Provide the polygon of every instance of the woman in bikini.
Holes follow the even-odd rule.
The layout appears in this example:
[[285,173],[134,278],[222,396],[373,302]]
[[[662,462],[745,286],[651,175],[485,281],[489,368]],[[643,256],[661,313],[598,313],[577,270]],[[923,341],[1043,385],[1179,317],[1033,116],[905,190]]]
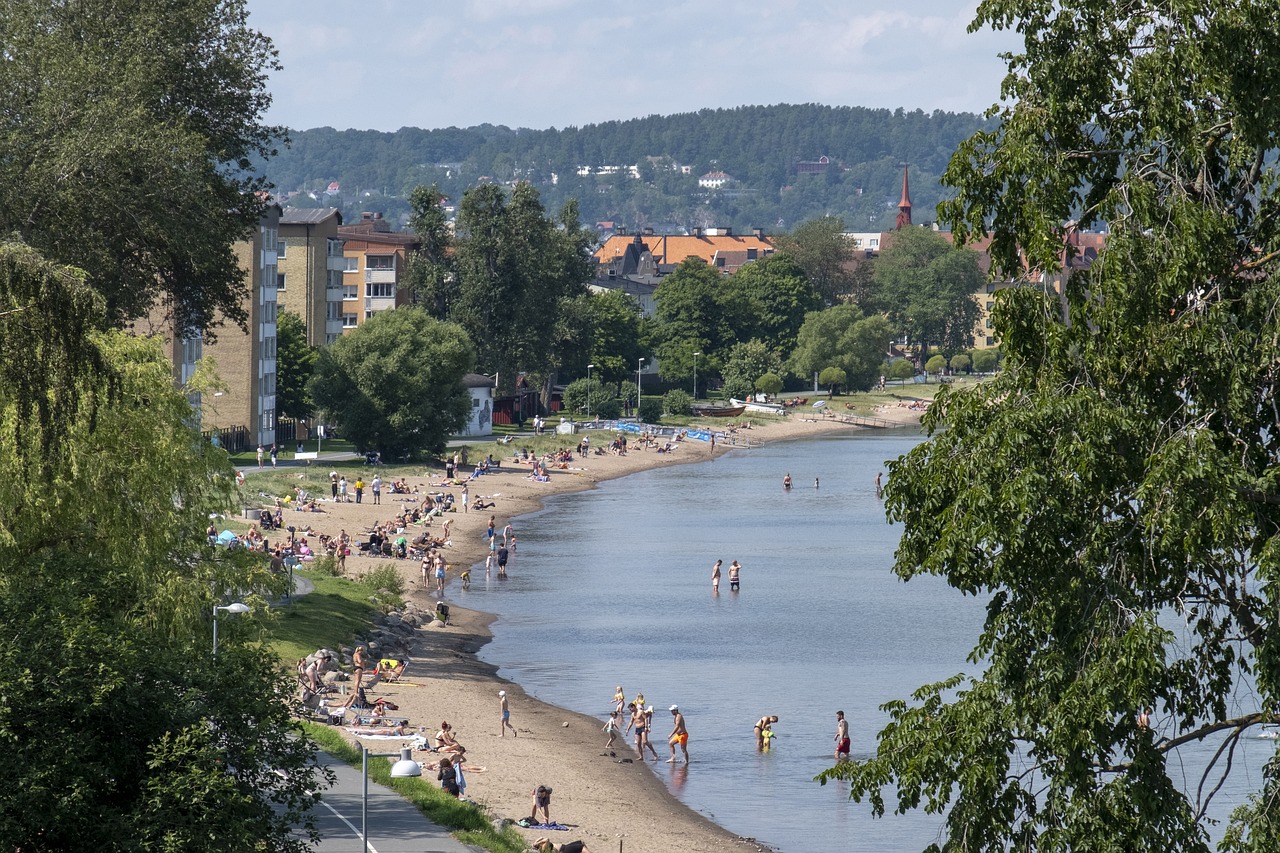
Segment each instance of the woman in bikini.
[[[758,750],[763,750],[766,744],[766,739],[771,736],[771,724],[777,722],[779,718],[775,715],[768,715],[763,717],[755,724],[754,731]],[[766,736],[766,732],[770,733]]]

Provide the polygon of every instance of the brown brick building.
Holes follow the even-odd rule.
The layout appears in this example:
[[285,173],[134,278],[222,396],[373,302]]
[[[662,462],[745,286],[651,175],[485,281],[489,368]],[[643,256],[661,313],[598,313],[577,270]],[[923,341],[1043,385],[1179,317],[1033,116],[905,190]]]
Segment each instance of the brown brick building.
[[408,302],[408,294],[403,288],[408,253],[420,247],[415,234],[393,231],[379,213],[364,213],[359,223],[341,226],[337,234],[344,242],[345,269],[343,279],[342,324],[345,329],[353,328],[378,311],[388,310]]
[[346,262],[343,251],[343,241],[338,235],[343,217],[338,209],[330,207],[312,209],[288,208],[283,211],[279,227],[277,259],[277,299],[280,311],[289,311],[301,317],[306,327],[308,343],[314,347],[330,343],[342,334],[343,320],[343,281]]

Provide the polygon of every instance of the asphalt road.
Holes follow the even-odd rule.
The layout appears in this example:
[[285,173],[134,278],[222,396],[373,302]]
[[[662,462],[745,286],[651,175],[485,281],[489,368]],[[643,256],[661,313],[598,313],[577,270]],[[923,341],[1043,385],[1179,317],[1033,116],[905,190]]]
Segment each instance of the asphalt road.
[[[447,830],[423,817],[417,809],[389,788],[370,782],[368,803],[369,853],[475,853],[478,849],[455,840]],[[361,842],[362,775],[360,767],[353,767],[320,752],[318,756],[323,764],[332,768],[337,774],[337,783],[324,793],[322,801],[315,811],[321,842],[313,849],[319,853],[361,853],[364,849]]]

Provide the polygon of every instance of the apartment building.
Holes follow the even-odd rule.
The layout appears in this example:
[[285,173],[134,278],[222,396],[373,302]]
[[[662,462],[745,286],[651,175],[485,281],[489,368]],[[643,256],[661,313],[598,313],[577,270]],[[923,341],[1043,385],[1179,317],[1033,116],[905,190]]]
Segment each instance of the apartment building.
[[338,237],[343,240],[344,265],[342,303],[342,325],[344,330],[356,327],[379,311],[388,310],[407,303],[408,295],[403,286],[408,255],[420,246],[413,232],[393,232],[380,213],[365,212],[360,222],[338,227]]
[[338,235],[343,218],[337,207],[313,208],[289,208],[284,210],[280,219],[277,253],[277,297],[279,310],[292,312],[303,319],[309,345],[316,346],[332,343],[342,334],[344,306],[343,289],[346,261],[343,250],[343,241]]

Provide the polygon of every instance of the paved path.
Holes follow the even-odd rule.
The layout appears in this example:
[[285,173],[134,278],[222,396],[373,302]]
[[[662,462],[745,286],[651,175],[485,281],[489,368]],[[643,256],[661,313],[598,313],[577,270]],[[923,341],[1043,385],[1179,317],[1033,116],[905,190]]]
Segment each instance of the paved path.
[[[462,843],[451,836],[447,830],[424,817],[415,807],[392,790],[371,781],[369,785],[368,817],[370,853],[475,853],[479,849]],[[321,840],[314,850],[318,853],[361,853],[362,774],[359,766],[353,767],[322,752],[317,757],[323,765],[331,767],[337,775],[336,785],[323,793],[321,802],[315,810]]]

